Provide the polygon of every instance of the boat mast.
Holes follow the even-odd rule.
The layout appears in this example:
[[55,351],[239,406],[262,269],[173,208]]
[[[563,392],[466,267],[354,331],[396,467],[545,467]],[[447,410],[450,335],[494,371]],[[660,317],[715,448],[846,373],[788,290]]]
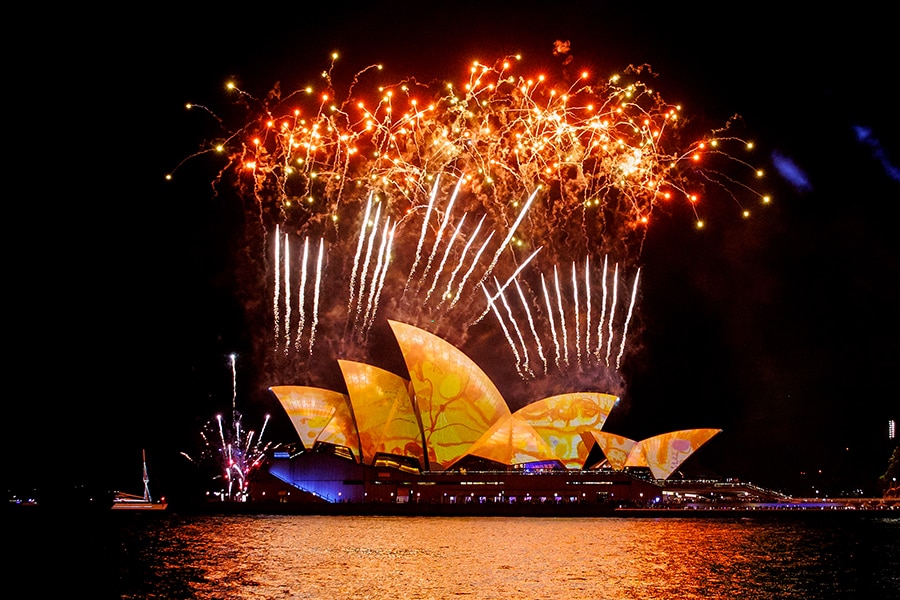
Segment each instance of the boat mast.
[[142,449],[143,469],[144,494],[143,498],[145,502],[151,502],[151,499],[149,489],[149,479],[146,460],[146,453],[145,449]]

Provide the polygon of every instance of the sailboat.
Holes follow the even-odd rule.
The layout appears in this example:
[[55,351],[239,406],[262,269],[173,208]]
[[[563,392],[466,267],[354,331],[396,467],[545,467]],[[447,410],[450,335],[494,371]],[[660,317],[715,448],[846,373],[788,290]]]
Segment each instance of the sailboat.
[[164,498],[155,502],[151,497],[149,489],[149,479],[146,458],[146,451],[142,449],[143,467],[143,478],[144,488],[143,495],[130,494],[122,492],[116,492],[113,499],[112,510],[119,511],[164,511],[168,508],[168,504]]

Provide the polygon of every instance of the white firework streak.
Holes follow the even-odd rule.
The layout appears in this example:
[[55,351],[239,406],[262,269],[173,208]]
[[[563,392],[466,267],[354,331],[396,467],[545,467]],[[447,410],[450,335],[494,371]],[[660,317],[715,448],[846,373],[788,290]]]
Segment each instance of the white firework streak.
[[508,317],[515,331],[522,349],[523,358],[520,369],[517,365],[517,370],[523,375],[526,373],[533,378],[534,374],[530,367],[530,361],[526,344],[517,321],[514,316],[508,302],[498,281],[495,276],[494,281],[498,289],[498,294],[503,303]]
[[305,327],[305,301],[307,277],[307,268],[309,249],[309,237],[304,239],[304,246],[301,267],[301,278],[299,292],[298,306],[299,320],[297,334],[295,340],[295,351],[299,351],[300,347],[302,334]]
[[373,311],[373,306],[377,295],[379,291],[378,283],[383,281],[382,270],[387,270],[386,253],[386,249],[388,245],[388,241],[390,228],[390,218],[387,218],[384,227],[381,240],[381,245],[379,249],[375,268],[372,275],[372,284],[370,287],[368,304],[363,322],[363,333],[367,333],[372,324],[374,318]]
[[428,259],[425,269],[419,280],[417,288],[417,294],[421,288],[430,271],[439,247],[444,235],[444,232],[449,222],[454,204],[464,179],[461,177],[452,194],[438,229],[433,247]]
[[285,329],[284,327],[285,341],[284,353],[287,357],[290,349],[291,323],[291,300],[290,277],[290,260],[289,239],[287,234],[284,235],[284,278],[285,300]]
[[222,449],[227,452],[227,445],[225,439],[222,423],[222,416],[217,414],[218,426],[220,436],[222,443]]
[[585,324],[585,353],[589,355],[590,351],[591,312],[591,297],[590,280],[589,257],[586,257],[584,270],[585,276],[586,315]]
[[610,309],[608,329],[607,349],[606,354],[606,363],[608,367],[609,365],[610,354],[613,336],[613,327],[617,298],[618,276],[618,264],[616,264],[614,272],[613,285],[613,290],[612,299],[610,305]]
[[348,306],[348,314],[352,309],[355,299],[355,291],[356,279],[359,266],[359,260],[361,255],[365,237],[365,234],[369,218],[373,196],[370,193],[366,207],[364,217],[361,223],[356,252],[354,258],[353,267],[350,280],[350,290]]
[[380,217],[381,206],[380,202],[376,209],[376,213],[373,222],[372,231],[368,236],[365,258],[360,273],[360,282],[354,321],[354,328],[355,330],[360,316],[366,289],[366,282],[376,237],[378,232],[378,224]]
[[531,332],[534,338],[538,354],[542,362],[544,369],[544,374],[547,375],[547,361],[543,351],[541,341],[536,329],[531,311],[520,284],[516,278],[516,286],[520,300],[525,311]]
[[259,445],[262,443],[264,434],[268,423],[270,419],[270,414],[266,414],[262,428],[261,427],[259,438],[258,436],[256,447],[259,448]]
[[560,328],[563,336],[562,345],[564,353],[564,363],[568,369],[569,364],[569,359],[568,342],[567,329],[565,319],[565,314],[563,308],[562,296],[559,282],[557,265],[554,265],[554,282],[556,290],[557,304],[557,308],[559,312],[560,324]]
[[273,303],[275,350],[277,353],[279,347],[280,331],[279,303],[280,299],[280,270],[281,266],[280,251],[280,226],[276,225],[275,240],[275,258],[274,262],[275,268],[275,277],[273,299]]
[[640,272],[638,268],[633,285],[632,295],[625,323],[623,328],[621,344],[618,356],[616,362],[616,368],[619,369],[624,351],[629,324],[631,319],[637,291]]
[[603,325],[605,320],[606,310],[607,288],[607,258],[605,255],[604,262],[602,284],[602,295],[601,314],[597,329],[597,334],[598,338],[596,352],[596,356],[598,360],[601,360],[600,354],[603,343]]
[[498,248],[489,266],[479,282],[479,286],[484,282],[487,277],[491,275],[502,253],[506,248],[511,240],[537,194],[537,189],[531,195],[502,243]]
[[315,338],[319,317],[319,303],[322,275],[322,268],[324,260],[324,240],[320,239],[320,244],[317,264],[314,297],[313,312],[310,335],[309,350],[309,354],[312,355]]
[[[383,267],[385,253],[385,249],[387,242],[388,231],[390,227],[390,217],[387,217],[385,222],[380,241],[380,245],[376,255],[376,260],[371,279],[371,284],[369,287],[368,298],[364,314],[362,327],[363,331],[367,330],[371,312],[377,290],[377,283],[380,279],[381,271]],[[374,237],[377,233],[377,229],[373,228],[373,242]],[[359,301],[363,301],[362,296]]]
[[[518,275],[531,261],[542,249],[542,247],[540,247],[532,253],[513,273],[506,281],[500,289],[498,294],[493,297],[495,298],[500,295]],[[489,306],[472,324],[476,324],[481,321],[490,309]]]
[[556,354],[555,362],[558,369],[560,369],[560,362],[561,354],[558,337],[556,332],[555,321],[553,317],[553,310],[551,302],[543,273],[541,275],[541,282],[547,310],[547,314],[550,324],[552,338],[555,346]]
[[452,286],[459,271],[464,263],[464,260],[470,248],[477,236],[484,221],[486,215],[484,214],[476,227],[474,232],[470,235],[468,240],[463,249],[456,267],[452,271],[445,290],[438,307],[442,305],[446,298],[450,296],[452,291]]
[[469,268],[460,281],[456,294],[452,300],[449,308],[452,309],[461,297],[465,285],[479,262],[480,257],[487,247],[494,234],[494,231],[492,231],[477,252]]
[[234,353],[230,357],[231,361],[232,375],[232,392],[233,390],[232,399],[232,406],[234,411],[236,404],[236,357]]
[[425,303],[427,303],[436,287],[440,276],[443,272],[445,266],[454,243],[458,237],[460,230],[465,221],[467,215],[463,214],[453,234],[447,244],[441,261],[435,272],[433,282],[430,288],[426,294]]
[[579,300],[576,264],[573,260],[572,267],[572,279],[574,303],[575,338],[577,360],[579,367],[581,364],[580,326]]
[[489,309],[493,311],[510,346],[515,357],[516,363],[516,369],[522,377],[521,364],[521,359],[518,351],[510,334],[506,325],[485,285],[482,282],[481,286],[485,294]]
[[405,285],[403,293],[407,291],[410,282],[415,273],[421,258],[421,252],[427,231],[428,224],[438,189],[441,176],[437,176],[429,200],[423,221],[420,236],[416,250],[415,258]]
[[396,222],[391,229],[388,239],[387,246],[384,253],[384,266],[382,269],[380,279],[378,282],[377,292],[375,296],[374,309],[372,313],[371,319],[368,327],[370,328],[374,322],[375,315],[380,302],[380,296],[383,289],[387,271],[389,265],[392,248],[396,230]]

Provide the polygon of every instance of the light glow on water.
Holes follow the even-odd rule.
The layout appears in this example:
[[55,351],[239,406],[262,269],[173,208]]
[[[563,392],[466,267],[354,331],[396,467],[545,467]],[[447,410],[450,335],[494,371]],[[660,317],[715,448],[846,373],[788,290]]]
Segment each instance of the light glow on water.
[[512,600],[544,598],[627,600],[640,599],[741,598],[897,598],[900,580],[900,519],[849,520],[645,519],[270,516],[178,517],[143,524],[140,531],[125,531],[121,546],[135,564],[123,564],[123,598],[170,597],[249,599],[373,599],[394,598],[443,599],[457,597]]

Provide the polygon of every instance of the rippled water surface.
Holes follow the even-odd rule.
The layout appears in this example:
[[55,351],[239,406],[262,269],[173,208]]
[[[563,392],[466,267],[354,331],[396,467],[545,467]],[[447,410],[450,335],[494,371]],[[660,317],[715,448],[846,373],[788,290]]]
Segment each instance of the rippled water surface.
[[[585,519],[535,518],[257,516],[128,515],[127,520],[98,516],[92,519],[19,524],[23,536],[17,543],[22,564],[15,576],[39,597],[53,586],[63,587],[77,597],[95,598],[300,599],[466,598],[479,599],[556,599],[793,598],[816,599],[845,598],[887,599],[900,597],[900,519],[820,520],[787,520],[608,518]],[[46,578],[26,576],[26,566],[47,565]],[[49,567],[66,565],[67,581]]]

